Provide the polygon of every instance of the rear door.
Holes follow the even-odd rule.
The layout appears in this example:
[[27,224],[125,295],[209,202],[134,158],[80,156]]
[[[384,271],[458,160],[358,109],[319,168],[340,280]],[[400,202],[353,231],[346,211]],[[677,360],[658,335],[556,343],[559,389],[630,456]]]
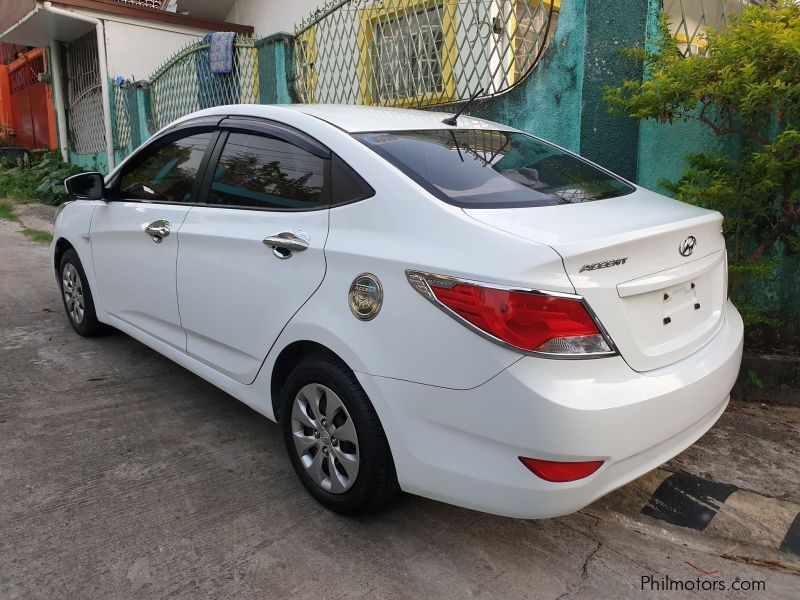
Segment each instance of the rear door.
[[200,189],[198,174],[202,172],[207,150],[216,134],[211,125],[188,127],[161,137],[150,144],[125,164],[112,182],[109,201],[95,210],[90,231],[93,262],[102,305],[109,314],[181,350],[185,350],[185,338],[178,312],[175,265],[178,251],[177,233]]
[[210,160],[199,204],[189,211],[179,233],[180,246],[177,263],[177,287],[181,321],[187,336],[186,347],[190,355],[242,383],[252,382],[269,350],[285,325],[322,282],[325,272],[324,248],[328,233],[328,210],[330,203],[330,152],[316,141],[293,129],[261,121],[229,119],[221,124],[223,130]]

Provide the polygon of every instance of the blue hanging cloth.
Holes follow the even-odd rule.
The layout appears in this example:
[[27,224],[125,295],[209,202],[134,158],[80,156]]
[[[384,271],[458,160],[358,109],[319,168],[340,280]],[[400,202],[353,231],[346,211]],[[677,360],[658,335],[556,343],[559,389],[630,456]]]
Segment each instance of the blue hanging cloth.
[[228,74],[232,72],[233,66],[234,42],[236,36],[236,32],[214,32],[205,36],[204,41],[209,42],[209,59],[211,72],[214,74]]
[[[209,45],[197,54],[195,63],[198,81],[198,108],[202,109],[214,106],[237,103],[239,96],[238,84],[234,71],[234,43],[236,34],[232,32],[217,32],[204,35],[203,42]],[[219,40],[228,40],[223,43]]]

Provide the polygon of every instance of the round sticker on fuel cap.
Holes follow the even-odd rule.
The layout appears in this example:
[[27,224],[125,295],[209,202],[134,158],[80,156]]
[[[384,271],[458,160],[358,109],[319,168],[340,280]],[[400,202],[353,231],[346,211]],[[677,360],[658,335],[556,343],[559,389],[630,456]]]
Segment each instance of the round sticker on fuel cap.
[[375,275],[368,273],[363,273],[357,277],[352,283],[349,291],[348,298],[350,308],[355,317],[360,320],[367,321],[372,319],[377,315],[381,308],[383,299],[382,287],[379,280]]

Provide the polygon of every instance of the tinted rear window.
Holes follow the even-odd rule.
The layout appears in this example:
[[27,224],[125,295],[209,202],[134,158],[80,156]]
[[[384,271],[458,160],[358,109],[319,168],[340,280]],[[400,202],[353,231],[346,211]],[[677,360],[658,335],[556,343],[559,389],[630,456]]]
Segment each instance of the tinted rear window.
[[354,136],[443,201],[466,208],[498,208],[544,206],[585,202],[621,196],[633,192],[634,188],[620,179],[576,157],[523,133],[482,130],[424,130],[354,134]]

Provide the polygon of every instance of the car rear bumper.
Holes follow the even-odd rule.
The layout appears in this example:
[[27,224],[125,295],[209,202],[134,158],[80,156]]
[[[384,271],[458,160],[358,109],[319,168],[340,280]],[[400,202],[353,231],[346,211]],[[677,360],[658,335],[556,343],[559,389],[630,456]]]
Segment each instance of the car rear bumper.
[[[546,518],[574,512],[672,458],[695,442],[715,423],[726,407],[741,363],[743,326],[737,310],[728,303],[727,317],[719,333],[703,348],[673,365],[644,373],[634,372],[621,357],[573,361],[525,357],[484,384],[469,390],[454,390],[386,378],[357,374],[380,416],[391,445],[401,487],[406,491],[485,512],[521,518]],[[569,483],[551,483],[538,478],[520,463],[518,456],[560,461],[604,460],[602,467],[589,477]]]

